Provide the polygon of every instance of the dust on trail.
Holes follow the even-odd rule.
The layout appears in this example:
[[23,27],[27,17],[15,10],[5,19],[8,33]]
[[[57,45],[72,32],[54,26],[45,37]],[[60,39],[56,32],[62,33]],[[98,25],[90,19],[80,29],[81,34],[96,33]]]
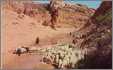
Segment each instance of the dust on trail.
[[35,20],[34,19],[27,16],[26,15],[23,19],[17,18],[18,14],[12,11],[8,10],[2,10],[3,13],[2,18],[3,23],[2,26],[2,37],[3,53],[2,51],[3,59],[3,67],[7,69],[11,69],[12,68],[19,69],[17,68],[21,69],[25,68],[30,69],[37,68],[40,64],[40,56],[38,55],[23,54],[22,56],[19,56],[12,54],[12,50],[23,45],[31,45],[35,43],[35,40],[38,36],[40,40],[39,46],[40,48],[42,44],[44,48],[45,47],[48,45],[51,45],[54,40],[56,41],[61,38],[64,37],[64,41],[66,40],[68,41],[67,35],[66,34],[73,31],[75,29],[71,27],[72,28],[57,28],[57,30],[54,30],[49,27],[46,27],[44,26],[40,23],[39,23]]

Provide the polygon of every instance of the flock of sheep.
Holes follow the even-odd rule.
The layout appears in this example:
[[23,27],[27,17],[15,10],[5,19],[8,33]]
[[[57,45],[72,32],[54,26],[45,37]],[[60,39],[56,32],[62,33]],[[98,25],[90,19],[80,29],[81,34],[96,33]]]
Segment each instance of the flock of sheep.
[[42,48],[30,47],[32,48],[25,47],[17,48],[15,52],[17,54],[20,56],[22,53],[41,53],[42,57],[42,60],[41,61],[47,64],[50,64],[56,67],[57,68],[63,69],[66,68],[76,68],[79,61],[84,60],[85,59],[85,55],[87,50],[85,50],[75,47],[72,46],[74,45],[66,44],[59,44],[52,47]]
[[79,61],[83,60],[85,58],[86,50],[83,50],[79,48],[76,48],[68,44],[61,44],[63,45],[58,45],[54,47],[50,48],[45,48],[44,50],[45,54],[44,52],[42,59],[42,62],[49,64],[51,64],[57,68],[62,68],[60,69],[67,68],[76,68]]

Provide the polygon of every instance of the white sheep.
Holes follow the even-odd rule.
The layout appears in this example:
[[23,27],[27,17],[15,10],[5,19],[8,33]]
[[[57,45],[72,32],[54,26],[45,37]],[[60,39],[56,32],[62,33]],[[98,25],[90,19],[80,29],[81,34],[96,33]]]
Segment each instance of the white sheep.
[[55,56],[55,62],[58,63],[59,63],[59,55],[57,53]]
[[58,64],[58,68],[63,68],[63,64],[62,66],[63,63],[61,59],[59,59]]
[[64,67],[69,66],[70,60],[70,56],[66,55],[68,56],[64,56],[66,57],[62,60],[64,60],[63,63]]
[[77,60],[75,59],[74,61],[71,57],[70,62],[71,66],[73,69],[75,65]]

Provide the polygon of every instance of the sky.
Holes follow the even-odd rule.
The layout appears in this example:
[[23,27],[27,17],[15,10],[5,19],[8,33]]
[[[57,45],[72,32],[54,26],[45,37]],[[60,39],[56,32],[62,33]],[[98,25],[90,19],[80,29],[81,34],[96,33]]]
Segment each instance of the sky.
[[[86,5],[90,8],[92,8],[97,9],[100,5],[102,1],[100,0],[65,0],[66,3],[71,3],[75,4],[73,3],[77,4],[75,3]],[[47,0],[40,0],[36,2],[45,3],[49,3],[49,1]]]

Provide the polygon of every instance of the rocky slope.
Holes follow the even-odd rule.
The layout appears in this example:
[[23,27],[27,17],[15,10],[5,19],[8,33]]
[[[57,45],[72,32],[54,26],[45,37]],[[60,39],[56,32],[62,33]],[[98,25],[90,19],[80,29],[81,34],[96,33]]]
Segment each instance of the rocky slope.
[[91,17],[90,22],[88,22],[86,26],[77,31],[76,30],[73,34],[72,32],[72,35],[74,38],[75,45],[76,47],[87,48],[89,49],[88,56],[89,57],[90,57],[86,62],[85,66],[82,67],[85,68],[96,68],[94,69],[98,68],[96,69],[101,68],[112,68],[112,42],[111,44],[112,40],[112,8],[111,10],[112,6],[112,2],[110,1],[106,1],[102,2],[102,3],[93,16]]

